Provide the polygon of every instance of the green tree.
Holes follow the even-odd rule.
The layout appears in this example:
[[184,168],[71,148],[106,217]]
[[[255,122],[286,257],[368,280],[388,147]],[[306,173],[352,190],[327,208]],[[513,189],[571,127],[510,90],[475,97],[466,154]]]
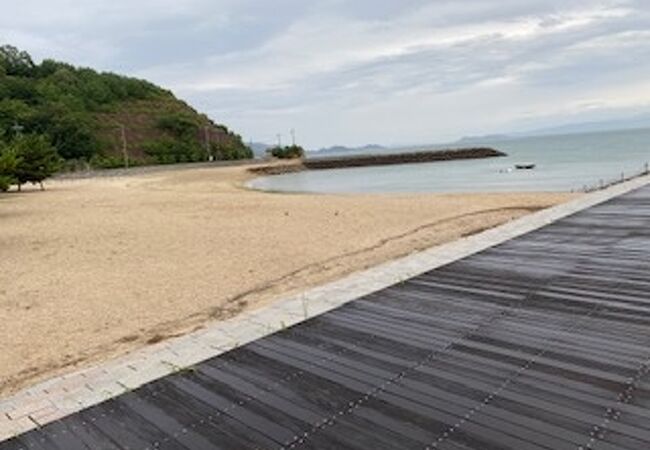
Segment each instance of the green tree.
[[16,169],[20,160],[17,156],[15,151],[3,143],[0,143],[0,191],[6,192],[12,184],[17,184]]
[[0,102],[0,134],[4,133],[11,134],[11,128],[16,124],[25,124],[30,118],[33,113],[33,109],[28,104],[21,100],[11,99],[2,99]]
[[0,93],[2,94],[2,98],[15,99],[22,100],[30,104],[37,104],[39,99],[37,90],[35,84],[31,79],[11,76],[8,76],[0,79]]
[[42,181],[52,176],[61,166],[61,158],[45,136],[31,134],[16,138],[10,145],[18,159],[17,165],[15,169],[15,176],[17,180],[19,192],[21,190],[21,186],[26,183],[39,184],[42,190],[44,189]]
[[211,155],[215,157],[216,160],[236,160],[253,159],[254,155],[253,150],[244,143],[241,136],[231,131],[223,125],[215,124],[210,120],[208,119],[214,131],[218,135],[217,140],[211,143]]
[[268,150],[268,151],[273,157],[281,159],[295,159],[304,157],[305,151],[301,146],[295,145],[280,147],[275,147]]
[[51,59],[44,59],[41,63],[37,68],[36,73],[39,78],[45,78],[50,76],[54,74],[57,70],[66,66],[65,64],[56,61]]
[[35,65],[31,57],[27,52],[21,51],[15,47],[8,45],[2,45],[0,48],[0,66],[2,66],[7,75],[28,76],[32,76],[34,73]]
[[156,125],[161,130],[167,131],[176,137],[182,139],[189,139],[197,134],[199,126],[195,119],[184,113],[173,113],[171,114],[167,114],[159,118]]
[[97,152],[99,145],[97,139],[93,133],[92,122],[88,117],[80,113],[71,113],[69,112],[50,116],[52,118],[48,127],[44,130],[57,150],[60,156],[66,159],[79,159],[88,160]]
[[143,147],[144,152],[155,160],[158,164],[168,164],[190,162],[195,162],[205,160],[205,150],[197,143],[180,140],[176,140],[169,138],[165,138],[155,141],[146,143]]

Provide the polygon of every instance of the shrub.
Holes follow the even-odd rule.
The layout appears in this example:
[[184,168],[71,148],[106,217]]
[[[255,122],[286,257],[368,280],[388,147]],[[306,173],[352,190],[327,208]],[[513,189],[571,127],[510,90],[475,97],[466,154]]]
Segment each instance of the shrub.
[[216,160],[236,160],[251,159],[254,157],[253,152],[250,148],[240,142],[230,139],[225,142],[215,142],[211,143],[211,152]]
[[169,164],[185,162],[194,162],[206,159],[205,150],[199,145],[195,143],[170,139],[168,138],[148,143],[143,146],[144,152],[155,160],[158,164]]
[[42,181],[53,175],[61,166],[61,158],[45,136],[41,135],[27,135],[17,137],[10,145],[18,159],[14,172],[20,190],[21,186],[26,183],[39,184],[43,190]]
[[[125,162],[123,157],[112,156],[102,155],[94,155],[90,160],[90,166],[94,168],[108,169],[121,168],[125,167]],[[133,166],[134,161],[130,160],[128,165]]]
[[305,152],[303,148],[297,145],[290,145],[292,146],[279,147],[275,147],[268,150],[268,151],[273,157],[281,159],[293,159],[300,158],[304,157]]

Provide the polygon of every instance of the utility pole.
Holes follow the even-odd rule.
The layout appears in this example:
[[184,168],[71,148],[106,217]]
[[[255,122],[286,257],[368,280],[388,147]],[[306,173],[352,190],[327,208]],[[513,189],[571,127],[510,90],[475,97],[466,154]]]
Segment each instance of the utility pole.
[[292,138],[292,144],[295,148],[296,143],[295,134],[295,130],[293,127],[290,131]]
[[278,142],[278,146],[281,147],[282,147],[282,134],[277,134]]
[[210,128],[207,124],[204,128],[205,138],[206,151],[208,158],[209,161],[212,161],[213,159],[211,152],[210,141]]
[[122,146],[122,150],[125,168],[129,167],[128,149],[127,142],[127,138],[125,125],[121,124],[118,126],[120,127]]

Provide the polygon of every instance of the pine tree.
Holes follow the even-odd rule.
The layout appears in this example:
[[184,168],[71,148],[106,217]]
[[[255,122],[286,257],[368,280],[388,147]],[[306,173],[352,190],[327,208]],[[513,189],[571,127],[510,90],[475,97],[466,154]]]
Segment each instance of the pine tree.
[[17,181],[15,173],[16,168],[19,162],[19,159],[16,155],[15,151],[7,146],[0,142],[0,192],[6,192],[13,183],[14,185]]
[[60,167],[61,163],[61,159],[56,150],[50,143],[45,136],[39,135],[27,135],[16,138],[12,143],[11,146],[19,160],[15,169],[15,174],[18,184],[18,189],[20,192],[22,184],[28,183],[39,184],[42,190],[44,189],[42,181],[53,175]]

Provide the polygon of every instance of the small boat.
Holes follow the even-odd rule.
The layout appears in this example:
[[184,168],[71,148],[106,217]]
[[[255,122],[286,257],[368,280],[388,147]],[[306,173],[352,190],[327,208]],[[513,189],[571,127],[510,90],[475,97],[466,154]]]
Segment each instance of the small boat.
[[536,168],[536,164],[530,163],[526,163],[524,164],[519,164],[515,165],[515,168],[518,170],[532,170]]

